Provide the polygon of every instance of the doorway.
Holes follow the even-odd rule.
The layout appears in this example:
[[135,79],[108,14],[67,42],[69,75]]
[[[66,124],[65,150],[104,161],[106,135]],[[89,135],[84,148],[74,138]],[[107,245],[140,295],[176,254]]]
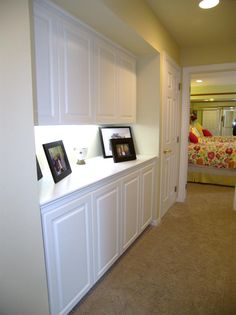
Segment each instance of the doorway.
[[204,73],[210,73],[210,72],[214,73],[226,71],[236,71],[236,63],[229,63],[225,64],[207,65],[201,66],[187,67],[183,68],[183,79],[182,102],[182,109],[181,122],[182,120],[181,129],[181,138],[180,155],[179,190],[177,198],[177,201],[182,202],[185,200],[186,196],[187,173],[188,167],[188,134],[189,126],[190,104],[190,89],[191,75],[195,74]]

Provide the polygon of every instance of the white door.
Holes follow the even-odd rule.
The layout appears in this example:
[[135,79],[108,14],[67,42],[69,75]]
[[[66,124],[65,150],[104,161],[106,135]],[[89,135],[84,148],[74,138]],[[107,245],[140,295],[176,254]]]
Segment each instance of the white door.
[[62,35],[60,43],[60,77],[60,95],[61,123],[67,124],[88,123],[93,123],[92,100],[92,39],[93,41],[92,35],[80,26],[75,23],[65,20],[62,22],[60,31]]
[[151,223],[153,215],[154,203],[154,191],[155,187],[154,183],[154,179],[155,173],[154,168],[152,165],[146,167],[142,169],[141,176],[141,198],[140,219],[140,232],[141,232]]
[[166,55],[164,55],[163,66],[163,82],[162,80],[163,91],[162,124],[162,132],[161,155],[161,216],[163,216],[169,208],[173,205],[176,200],[178,187],[177,187],[179,172],[179,149],[180,143],[179,139],[180,131],[180,68]]
[[93,283],[92,252],[92,240],[91,236],[92,232],[91,219],[91,200],[89,195],[70,202],[42,215],[47,269],[48,282],[50,306],[50,312],[52,315],[57,314],[67,314],[79,301],[91,287]]
[[116,51],[113,46],[105,41],[98,39],[96,39],[94,46],[95,55],[94,58],[94,79],[95,81],[94,86],[95,96],[94,100],[96,103],[96,118],[98,123],[112,123],[117,122],[117,88],[116,90],[117,82],[117,60]]
[[120,206],[119,202],[120,198],[120,187],[118,181],[107,185],[104,187],[96,191],[93,196],[93,208],[94,230],[94,253],[95,281],[99,279],[109,268],[115,261],[119,256],[120,243],[119,238],[120,220],[119,216],[120,210]]
[[118,74],[117,81],[118,85],[117,102],[119,121],[121,123],[131,123],[136,121],[136,62],[134,58],[124,53],[120,52],[118,54]]
[[222,125],[222,136],[232,136],[232,132],[233,122],[235,120],[236,116],[236,107],[232,108],[224,108],[223,113],[223,120],[221,121]]
[[[220,126],[221,118],[220,109],[204,109],[202,115],[202,124],[204,128],[209,130],[212,134],[217,136],[220,135]],[[231,129],[232,131],[232,126]]]
[[35,123],[41,125],[53,125],[59,123],[59,109],[58,76],[57,53],[57,27],[56,18],[52,12],[44,8],[39,7],[35,2],[34,7],[34,20],[35,42],[35,55],[36,73],[37,107],[35,110]]
[[140,180],[139,171],[134,173],[130,174],[123,179],[122,186],[122,222],[121,226],[122,236],[121,243],[122,241],[122,251],[125,251],[137,237],[139,232],[139,219],[140,197]]

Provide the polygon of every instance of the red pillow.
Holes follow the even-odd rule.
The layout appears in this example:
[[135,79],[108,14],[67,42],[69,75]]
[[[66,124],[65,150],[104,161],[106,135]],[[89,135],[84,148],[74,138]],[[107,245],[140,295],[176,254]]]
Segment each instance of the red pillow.
[[212,137],[213,136],[211,132],[210,131],[206,129],[202,129],[203,135],[206,137]]
[[189,138],[190,142],[194,143],[198,143],[198,139],[196,135],[194,133],[190,132],[189,133]]

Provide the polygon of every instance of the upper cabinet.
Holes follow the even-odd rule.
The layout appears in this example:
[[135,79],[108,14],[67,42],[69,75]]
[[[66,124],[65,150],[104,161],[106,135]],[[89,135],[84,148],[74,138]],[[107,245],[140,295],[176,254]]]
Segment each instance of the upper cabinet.
[[37,100],[35,118],[35,123],[41,125],[66,124],[123,123],[130,123],[135,122],[136,116],[136,62],[133,56],[108,40],[94,32],[83,24],[46,2],[34,0],[35,52]]
[[118,57],[118,91],[117,100],[119,111],[119,120],[125,123],[136,121],[136,62],[134,58],[126,54],[119,50]]
[[49,124],[57,124],[59,121],[59,100],[58,77],[58,62],[57,35],[57,20],[55,15],[50,11],[44,8],[40,8],[35,3],[34,12],[35,47],[35,55],[36,77],[37,109],[35,106],[35,117],[36,123],[40,125]]
[[92,98],[92,44],[93,38],[90,32],[73,22],[69,21],[69,19],[65,19],[59,24],[61,37],[59,49],[60,56],[59,60],[60,98],[60,114],[61,121],[65,124],[90,123],[93,121]]
[[107,41],[100,39],[96,39],[94,47],[94,63],[95,93],[94,98],[96,110],[96,121],[99,123],[125,123],[134,122],[136,118],[136,66],[135,59],[124,53],[119,49],[115,47]]

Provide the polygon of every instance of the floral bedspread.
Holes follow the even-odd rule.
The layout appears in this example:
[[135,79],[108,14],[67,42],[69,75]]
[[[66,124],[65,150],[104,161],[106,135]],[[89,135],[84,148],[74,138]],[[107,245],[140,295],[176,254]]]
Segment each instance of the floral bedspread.
[[199,137],[198,139],[200,143],[213,143],[211,142],[217,143],[215,142],[222,143],[235,143],[236,145],[236,136],[214,136],[210,137]]
[[[209,166],[218,168],[222,168],[233,169],[236,171],[236,141],[234,141],[235,137],[230,137],[234,139],[230,141],[215,142],[213,141],[208,141],[200,143],[195,144],[190,142],[188,149],[188,158],[189,164],[199,165],[204,166]],[[224,138],[226,137],[221,137]]]

